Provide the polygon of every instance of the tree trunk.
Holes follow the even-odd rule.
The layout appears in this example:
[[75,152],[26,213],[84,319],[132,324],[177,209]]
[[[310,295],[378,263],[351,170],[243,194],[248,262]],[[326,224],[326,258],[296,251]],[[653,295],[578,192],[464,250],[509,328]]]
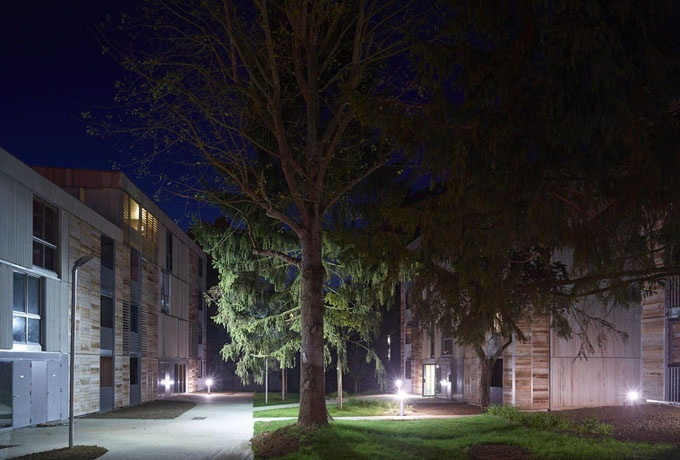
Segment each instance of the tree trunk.
[[285,402],[286,396],[287,387],[286,376],[286,369],[283,367],[281,367],[281,400]]
[[323,284],[325,276],[325,271],[322,262],[322,240],[321,219],[318,215],[311,218],[311,222],[307,222],[304,233],[300,235],[301,245],[301,318],[300,383],[300,404],[298,420],[298,424],[307,426],[316,425],[324,425],[328,423],[324,389],[324,369]]
[[337,401],[337,406],[340,411],[343,407],[343,402],[342,398],[343,392],[342,367],[342,361],[338,356],[337,367],[337,394],[338,392]]
[[490,387],[495,359],[494,358],[480,357],[480,389],[479,387],[480,395],[480,405],[483,411],[490,405]]

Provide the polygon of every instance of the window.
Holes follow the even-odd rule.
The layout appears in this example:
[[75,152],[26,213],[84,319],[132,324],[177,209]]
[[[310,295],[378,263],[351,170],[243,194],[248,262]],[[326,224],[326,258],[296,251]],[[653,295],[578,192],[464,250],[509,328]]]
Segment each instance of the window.
[[101,311],[100,312],[100,323],[101,327],[108,328],[114,328],[114,302],[112,298],[107,296],[102,295],[100,298]]
[[56,259],[57,245],[57,211],[53,208],[38,199],[33,199],[33,265],[47,269],[47,270],[56,271],[57,260]]
[[490,386],[495,387],[503,387],[503,360],[504,359],[500,358],[495,361],[492,371],[492,374]]
[[139,204],[126,194],[127,206],[127,215],[125,216],[128,224],[132,229],[140,231],[140,220],[141,208]]
[[453,349],[453,341],[451,337],[443,337],[442,340],[442,356],[448,356],[452,355]]
[[103,235],[102,235],[100,239],[101,257],[101,266],[108,269],[113,270],[114,268],[114,243],[112,239]]
[[204,270],[202,261],[200,257],[198,259],[198,275],[201,279],[203,276],[203,272]]
[[167,271],[162,271],[161,274],[160,299],[161,303],[161,310],[163,313],[170,314],[170,275]]
[[139,361],[137,357],[131,357],[130,360],[130,385],[138,385],[139,383]]
[[130,306],[130,332],[137,333],[139,332],[139,306],[133,302]]
[[13,343],[24,344],[40,345],[42,337],[41,316],[41,298],[40,279],[24,273],[19,273],[15,272],[13,276]]
[[204,300],[203,292],[199,289],[198,291],[197,289],[197,303],[199,311],[201,311],[203,310]]
[[113,362],[113,358],[109,356],[100,356],[100,388],[104,388],[113,387],[114,377]]
[[172,266],[173,246],[173,236],[171,232],[167,230],[166,237],[166,270],[172,273]]

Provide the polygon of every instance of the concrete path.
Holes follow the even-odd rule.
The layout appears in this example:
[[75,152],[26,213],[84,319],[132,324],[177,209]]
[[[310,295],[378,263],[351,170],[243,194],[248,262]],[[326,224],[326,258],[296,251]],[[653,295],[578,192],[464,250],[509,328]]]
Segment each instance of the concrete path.
[[[168,420],[110,419],[76,419],[74,426],[74,445],[97,445],[109,450],[100,460],[130,460],[134,459],[157,460],[230,460],[253,459],[250,442],[253,435],[252,393],[199,393],[176,396],[175,399],[195,401],[196,406],[175,419]],[[0,432],[0,446],[14,446],[0,449],[0,459],[8,459],[34,452],[51,450],[68,446],[68,425],[23,428],[11,431]]]

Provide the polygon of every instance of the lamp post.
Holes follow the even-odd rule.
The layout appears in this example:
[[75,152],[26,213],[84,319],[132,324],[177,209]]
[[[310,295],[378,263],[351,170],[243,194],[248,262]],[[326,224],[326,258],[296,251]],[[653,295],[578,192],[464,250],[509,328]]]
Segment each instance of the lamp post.
[[91,256],[82,256],[74,262],[72,270],[72,285],[71,308],[71,325],[70,348],[70,361],[69,394],[69,448],[73,448],[74,426],[74,390],[75,368],[75,325],[76,303],[77,275],[79,268],[88,262],[94,257]]

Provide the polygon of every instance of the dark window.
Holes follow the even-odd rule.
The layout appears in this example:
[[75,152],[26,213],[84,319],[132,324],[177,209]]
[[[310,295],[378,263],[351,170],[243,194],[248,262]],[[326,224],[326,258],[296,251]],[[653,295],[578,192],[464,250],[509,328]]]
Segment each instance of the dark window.
[[136,333],[140,332],[139,331],[139,306],[134,303],[130,305],[130,331]]
[[52,271],[56,271],[57,233],[57,214],[56,210],[38,199],[33,199],[33,265],[41,267]]
[[203,276],[203,272],[204,270],[202,261],[200,257],[198,259],[198,276],[202,278]]
[[13,275],[13,342],[18,343],[40,345],[42,337],[41,312],[41,296],[40,279],[24,273],[19,273],[15,272]]
[[412,378],[411,371],[412,373],[411,366],[412,368],[411,363],[412,363],[410,359],[407,359],[405,362],[405,369],[404,374],[406,379],[410,379]]
[[138,385],[139,383],[139,362],[137,357],[131,357],[130,360],[130,385]]
[[100,315],[101,327],[110,328],[112,329],[114,326],[114,302],[112,298],[105,296],[100,296],[101,311]]
[[113,357],[100,356],[100,387],[103,388],[112,387],[114,382],[113,361]]
[[114,244],[112,239],[105,236],[101,236],[101,266],[113,270],[114,268]]
[[167,271],[162,271],[161,274],[160,299],[161,303],[161,311],[164,313],[169,314],[171,310],[170,298],[171,286],[170,279],[170,275]]
[[198,290],[197,293],[197,302],[199,311],[202,311],[203,309],[203,305],[204,299],[203,292],[200,290]]
[[173,236],[171,232],[167,230],[166,237],[166,270],[172,273],[173,243]]
[[495,387],[503,387],[503,359],[499,357],[496,361],[493,368],[491,382],[490,386]]
[[442,341],[442,356],[448,356],[452,355],[453,349],[453,342],[452,338],[448,337],[450,338],[443,338]]

